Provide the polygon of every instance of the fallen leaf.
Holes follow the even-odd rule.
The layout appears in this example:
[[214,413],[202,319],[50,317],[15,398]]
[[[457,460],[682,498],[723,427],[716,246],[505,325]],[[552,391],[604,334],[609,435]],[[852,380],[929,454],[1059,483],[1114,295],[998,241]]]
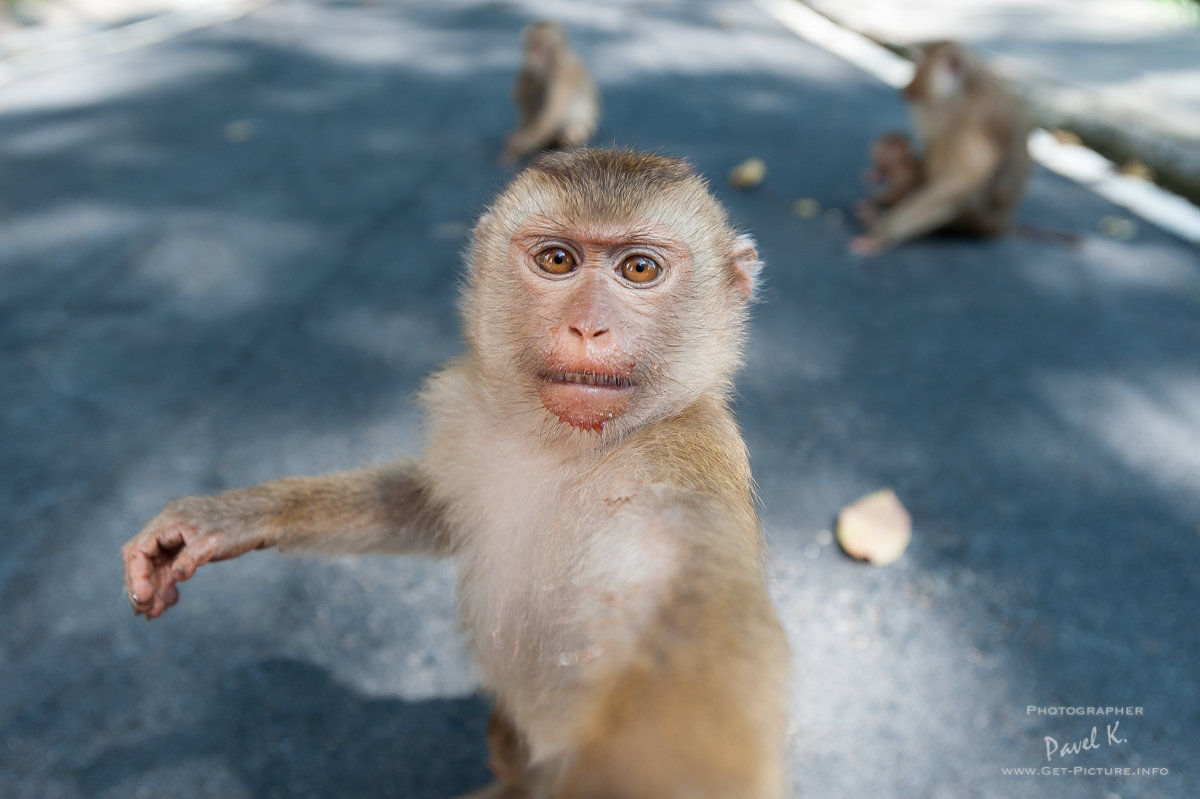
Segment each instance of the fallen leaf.
[[766,178],[766,164],[761,158],[750,158],[740,163],[731,170],[728,177],[731,184],[737,189],[748,189],[756,187]]
[[840,546],[850,556],[859,560],[865,560],[876,566],[888,565],[901,557],[912,538],[912,524],[910,514],[899,501],[892,489],[882,489],[861,498],[843,508],[838,514],[836,536]]

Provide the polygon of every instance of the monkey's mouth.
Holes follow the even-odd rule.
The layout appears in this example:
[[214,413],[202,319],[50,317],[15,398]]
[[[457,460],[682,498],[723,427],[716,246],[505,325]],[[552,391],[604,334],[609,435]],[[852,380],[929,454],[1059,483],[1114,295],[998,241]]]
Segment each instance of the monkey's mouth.
[[551,383],[598,387],[600,388],[625,389],[633,388],[634,382],[630,378],[618,375],[590,372],[580,372],[576,371],[570,372],[563,371],[549,373],[542,375],[542,379]]
[[541,374],[540,396],[543,406],[562,421],[578,429],[601,433],[605,424],[625,412],[632,401],[636,386],[635,381],[628,376],[590,371],[554,371]]

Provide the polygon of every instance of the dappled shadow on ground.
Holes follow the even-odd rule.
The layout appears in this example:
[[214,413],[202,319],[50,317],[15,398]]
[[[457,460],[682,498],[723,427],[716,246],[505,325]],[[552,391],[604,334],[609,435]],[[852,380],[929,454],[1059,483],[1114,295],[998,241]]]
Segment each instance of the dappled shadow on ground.
[[[284,659],[221,666],[197,681],[185,701],[186,715],[164,726],[165,719],[139,718],[134,729],[109,724],[110,744],[92,749],[69,779],[83,796],[136,795],[135,786],[147,781],[168,792],[174,788],[210,795],[288,798],[388,796],[439,799],[465,793],[488,782],[484,733],[488,712],[487,702],[477,697],[415,701],[365,697],[310,663]],[[37,739],[57,713],[70,710],[60,702],[38,699],[12,724],[10,735]],[[109,685],[146,679],[147,674],[116,675],[114,670],[131,665],[109,661],[104,680]],[[79,693],[74,700],[83,706],[95,703],[96,698]],[[142,687],[148,694],[156,693],[152,682]]]
[[[115,548],[169,496],[375,461],[420,448],[412,396],[421,378],[458,349],[453,306],[469,226],[508,174],[493,163],[513,115],[507,99],[525,7],[501,3],[380,6],[280,2],[245,20],[99,63],[84,75],[49,75],[5,90],[0,125],[0,169],[19,192],[0,197],[0,438],[0,603],[0,675],[10,666],[45,693],[18,714],[15,694],[0,707],[9,741],[59,753],[57,761],[13,760],[13,796],[42,796],[41,782],[65,771],[64,795],[120,795],[199,768],[254,796],[448,795],[482,781],[478,701],[369,699],[284,649],[261,619],[265,661],[234,666],[212,659],[173,661],[192,712],[116,731],[58,701],[74,690],[60,663],[72,657],[124,671],[114,695],[144,720],[174,700],[139,688],[128,653],[111,661],[106,638],[65,639],[63,629],[120,630]],[[1022,240],[918,242],[872,262],[847,257],[844,214],[797,219],[790,204],[803,196],[844,213],[861,191],[857,178],[872,135],[904,123],[895,92],[784,35],[762,17],[716,3],[572,7],[568,23],[606,91],[600,139],[688,156],[710,177],[737,224],[755,234],[768,267],[738,399],[775,549],[779,599],[801,663],[803,786],[835,786],[828,795],[933,795],[932,786],[1014,788],[969,740],[982,714],[1012,737],[1005,752],[1039,742],[1017,717],[1029,702],[1133,703],[1155,707],[1138,755],[1179,768],[1200,720],[1193,641],[1175,620],[1200,600],[1196,471],[1200,268],[1195,252],[1149,228],[1128,244],[1089,235],[1111,207],[1074,186],[1039,172],[1021,217],[1086,236],[1077,252]],[[914,512],[918,535],[906,561],[884,572],[809,553],[812,538],[847,501],[890,483]],[[749,155],[768,160],[767,184],[743,195],[724,185],[725,170]],[[860,750],[907,763],[907,772],[861,767]],[[288,620],[302,626],[314,599],[298,590]],[[419,608],[386,608],[412,627],[431,624]],[[218,795],[220,787],[193,781],[183,795]],[[1182,780],[1145,795],[1189,796]],[[217,648],[192,626],[168,631]],[[96,745],[63,747],[92,728]],[[1062,796],[1080,796],[1097,785],[1074,782]],[[974,703],[969,717],[942,696]]]

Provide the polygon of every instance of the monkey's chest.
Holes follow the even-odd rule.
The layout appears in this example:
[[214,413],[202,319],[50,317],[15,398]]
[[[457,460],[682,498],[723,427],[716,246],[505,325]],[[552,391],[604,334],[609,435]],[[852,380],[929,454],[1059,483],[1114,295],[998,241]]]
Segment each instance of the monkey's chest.
[[517,720],[559,717],[587,685],[626,662],[648,620],[652,617],[666,588],[674,561],[671,546],[642,525],[635,516],[603,501],[558,507],[536,504],[514,518],[495,519],[488,529],[477,530],[460,557],[458,599],[486,683]]
[[559,668],[580,666],[603,657],[606,642],[612,642],[619,632],[637,624],[660,592],[662,554],[638,539],[638,531],[629,525],[621,529],[601,518],[586,529],[573,529],[564,523],[532,524],[519,530],[510,524],[485,536],[485,545],[474,547],[460,559],[460,604],[479,655],[491,665],[503,667],[516,662],[520,668]]

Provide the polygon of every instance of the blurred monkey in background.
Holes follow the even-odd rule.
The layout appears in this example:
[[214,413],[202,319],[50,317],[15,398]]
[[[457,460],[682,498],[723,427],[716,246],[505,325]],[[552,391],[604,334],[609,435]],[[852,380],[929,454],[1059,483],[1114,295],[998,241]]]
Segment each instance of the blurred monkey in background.
[[924,151],[919,157],[922,181],[851,243],[851,249],[858,254],[875,254],[907,240],[938,230],[983,236],[1007,232],[1033,166],[1026,146],[1031,126],[1018,100],[999,80],[974,61],[958,43],[943,41],[926,46],[912,81],[904,90]]
[[597,129],[600,113],[599,92],[586,67],[568,45],[564,29],[555,22],[541,21],[532,24],[525,30],[523,63],[514,87],[514,99],[518,114],[518,128],[509,137],[501,157],[502,163],[512,164],[540,150],[548,148],[567,148],[586,144]]

